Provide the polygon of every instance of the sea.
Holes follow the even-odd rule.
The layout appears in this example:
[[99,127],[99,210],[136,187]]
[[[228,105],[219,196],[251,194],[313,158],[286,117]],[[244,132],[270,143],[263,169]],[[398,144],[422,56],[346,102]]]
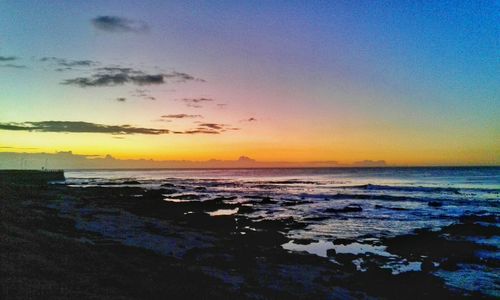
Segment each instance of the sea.
[[[328,249],[335,249],[336,253],[373,254],[392,257],[377,240],[410,233],[417,229],[428,228],[434,230],[452,224],[463,214],[479,214],[500,215],[500,167],[406,167],[396,168],[386,167],[382,168],[301,168],[279,169],[227,169],[95,170],[65,171],[66,184],[79,187],[98,186],[139,186],[145,189],[158,189],[163,186],[174,186],[178,193],[164,195],[164,201],[204,201],[220,197],[227,197],[227,203],[248,203],[250,199],[267,199],[265,205],[254,205],[252,210],[241,212],[236,209],[226,209],[205,212],[211,216],[241,214],[255,221],[290,218],[307,226],[289,230],[286,234],[291,240],[281,246],[288,251],[303,251],[326,258]],[[500,278],[489,270],[474,272],[474,280],[480,280],[482,288],[491,289],[487,294],[498,295]],[[464,269],[464,274],[452,273],[443,276],[449,285],[467,289],[464,278],[470,272]],[[420,262],[397,262],[389,266],[394,274],[420,269]],[[331,243],[335,239],[347,239],[355,242],[340,244]],[[499,237],[495,237],[487,243],[499,246]],[[181,195],[197,195],[183,200]],[[471,285],[470,290],[478,288]]]
[[[236,196],[233,202],[243,202],[253,197],[268,197],[275,201],[268,205],[257,207],[257,211],[251,213],[251,218],[278,219],[292,217],[298,221],[306,220],[310,224],[307,228],[287,233],[292,237],[319,239],[332,237],[356,239],[366,235],[382,236],[404,234],[418,228],[443,226],[465,213],[500,213],[500,167],[450,168],[435,167],[431,168],[318,168],[284,169],[222,169],[156,170],[95,170],[69,171],[65,173],[67,184],[78,186],[140,186],[146,189],[157,189],[166,183],[183,187],[179,194],[198,194],[201,201],[211,199],[215,196],[227,197]],[[350,205],[357,205],[363,210],[358,213],[337,215],[328,213],[328,209],[341,209]],[[177,201],[174,195],[165,195],[165,201]],[[429,206],[429,202],[439,202],[440,208]],[[137,181],[141,184],[122,184],[128,181]],[[288,203],[300,205],[281,205]]]

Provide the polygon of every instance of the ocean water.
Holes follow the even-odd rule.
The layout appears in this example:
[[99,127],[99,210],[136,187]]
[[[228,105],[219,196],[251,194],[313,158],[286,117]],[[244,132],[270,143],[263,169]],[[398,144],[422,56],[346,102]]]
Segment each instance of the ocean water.
[[[477,167],[475,168],[353,168],[285,169],[157,170],[109,171],[66,171],[67,183],[76,186],[129,186],[123,182],[134,180],[140,182],[139,186],[148,189],[159,189],[162,184],[169,183],[177,187],[182,187],[177,194],[165,195],[165,201],[189,201],[176,199],[176,195],[195,194],[199,196],[199,201],[208,200],[220,196],[237,198],[226,202],[246,202],[253,197],[269,197],[274,201],[265,205],[254,205],[254,211],[245,215],[256,220],[290,218],[307,223],[307,227],[288,232],[289,237],[319,240],[338,238],[352,239],[377,238],[408,233],[418,228],[434,228],[448,225],[465,213],[500,213],[500,167]],[[361,212],[341,213],[333,211],[347,206],[360,206]],[[440,207],[428,206],[429,202],[440,202]],[[237,213],[231,210],[220,214]],[[215,216],[219,212],[206,212]]]
[[[275,219],[291,219],[306,225],[285,233],[291,240],[281,246],[285,250],[303,252],[325,257],[336,263],[335,258],[328,257],[328,250],[334,249],[335,253],[356,255],[352,262],[358,271],[365,272],[364,260],[373,255],[384,258],[385,262],[382,266],[395,274],[411,271],[420,271],[425,258],[409,261],[389,252],[382,242],[384,238],[410,233],[416,229],[427,228],[435,230],[453,223],[463,214],[479,214],[500,215],[500,167],[478,167],[474,168],[386,168],[262,169],[182,170],[84,171],[69,171],[65,173],[68,185],[81,187],[98,186],[139,186],[145,189],[173,189],[177,193],[164,195],[164,200],[173,202],[210,200],[220,196],[228,198],[225,202],[252,206],[252,210],[222,209],[205,212],[214,218],[223,215],[242,215],[256,221]],[[95,231],[110,239],[131,245],[149,247],[155,245],[153,250],[162,253],[163,248],[171,250],[171,243],[139,231],[145,221],[124,214],[126,221],[110,216],[89,222],[80,222],[79,226],[88,231]],[[498,269],[479,265],[460,264],[458,270],[451,272],[440,270],[434,274],[441,277],[448,286],[473,292],[480,292],[495,297],[500,296],[500,279]],[[498,247],[500,243],[499,236],[481,241]],[[498,252],[483,253],[481,257],[498,259]],[[267,198],[265,202],[259,204],[261,198]],[[343,238],[342,244],[334,242]],[[142,201],[138,194],[137,201]]]

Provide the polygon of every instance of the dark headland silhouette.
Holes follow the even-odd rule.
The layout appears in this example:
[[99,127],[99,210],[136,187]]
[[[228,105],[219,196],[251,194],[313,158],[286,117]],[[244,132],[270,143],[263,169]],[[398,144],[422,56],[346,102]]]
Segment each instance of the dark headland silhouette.
[[314,167],[381,167],[386,166],[386,162],[382,160],[375,161],[367,160],[356,162],[352,164],[343,164],[336,161],[287,162],[286,161],[268,162],[260,162],[243,155],[236,160],[222,160],[212,159],[204,161],[176,160],[129,159],[117,159],[110,155],[104,157],[92,155],[83,155],[75,154],[70,151],[63,151],[54,153],[31,153],[9,152],[0,152],[0,169],[39,169],[43,168],[54,169],[144,169],[167,168],[275,168]]

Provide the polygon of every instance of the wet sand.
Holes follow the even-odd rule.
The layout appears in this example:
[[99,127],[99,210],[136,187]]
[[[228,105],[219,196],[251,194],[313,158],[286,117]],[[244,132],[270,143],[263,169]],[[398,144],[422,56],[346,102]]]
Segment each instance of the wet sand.
[[[285,234],[288,230],[308,226],[291,218],[258,221],[247,218],[243,213],[275,200],[268,198],[250,198],[247,203],[231,203],[228,197],[216,197],[202,202],[192,201],[195,196],[186,194],[175,201],[164,201],[165,195],[177,193],[178,187],[173,185],[154,190],[147,190],[140,187],[74,187],[16,180],[0,180],[1,229],[0,274],[2,299],[65,299],[69,298],[102,299],[340,299],[361,298],[412,299],[484,299],[498,297],[498,278],[494,274],[499,267],[498,248],[488,241],[499,237],[498,217],[491,215],[466,215],[450,225],[436,231],[420,230],[415,233],[388,238],[372,246],[376,249],[384,249],[408,261],[410,272],[398,272],[383,267],[391,260],[382,253],[361,251],[343,251],[348,246],[353,247],[357,241],[333,240],[338,247],[325,252],[324,257],[304,252],[288,251],[281,246],[288,243],[308,245],[319,241],[297,240],[291,241]],[[493,283],[490,291],[469,292],[445,281],[436,274],[455,271],[464,264],[488,269]],[[335,213],[356,213],[353,207]],[[410,265],[413,260],[420,264]]]

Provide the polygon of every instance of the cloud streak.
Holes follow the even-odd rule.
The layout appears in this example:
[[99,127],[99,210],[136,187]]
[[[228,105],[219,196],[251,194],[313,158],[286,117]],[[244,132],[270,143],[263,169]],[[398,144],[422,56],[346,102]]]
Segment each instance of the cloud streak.
[[62,67],[90,67],[99,65],[99,62],[94,61],[90,60],[73,60],[55,57],[43,57],[39,59],[39,61],[44,62],[52,62]]
[[131,94],[133,97],[140,98],[148,100],[156,100],[156,98],[155,97],[150,95],[150,91],[149,90],[141,89],[137,89],[133,91],[132,90]]
[[214,101],[214,99],[201,97],[202,98],[185,98],[181,99],[186,105],[186,106],[194,108],[200,108],[203,106],[202,103],[210,102]]
[[18,59],[17,57],[13,56],[0,56],[0,62],[13,61]]
[[191,114],[170,114],[168,115],[162,115],[161,118],[174,119],[194,118],[202,118],[202,116],[198,114],[195,115]]
[[96,29],[106,32],[113,33],[125,33],[129,32],[138,33],[143,33],[149,31],[149,26],[145,22],[116,16],[99,16],[90,20],[92,24]]
[[15,131],[42,132],[65,133],[97,133],[117,135],[132,135],[136,134],[151,135],[162,135],[171,133],[176,134],[218,134],[230,130],[239,130],[239,128],[233,128],[226,124],[208,123],[200,123],[197,128],[181,131],[172,131],[168,129],[160,128],[151,128],[137,127],[129,125],[107,125],[81,121],[28,121],[26,122],[6,122],[0,123],[0,130]]
[[258,120],[254,117],[249,117],[251,118],[244,119],[239,122],[255,122]]
[[146,128],[136,127],[129,125],[106,125],[80,121],[42,121],[38,122],[8,123],[0,123],[0,130],[22,131],[41,132],[55,132],[78,133],[103,133],[119,135],[141,134],[152,135],[168,134],[170,131],[166,129]]
[[149,74],[143,71],[130,68],[118,67],[102,67],[96,69],[94,74],[86,77],[78,77],[62,81],[61,84],[66,85],[72,85],[84,88],[91,87],[97,87],[114,86],[128,84],[132,84],[140,86],[165,84],[169,79],[178,82],[184,82],[189,80],[196,81],[204,81],[188,74],[176,72],[167,73]]
[[51,63],[57,66],[58,67],[54,70],[60,72],[68,71],[72,70],[76,68],[87,68],[94,67],[100,65],[100,63],[96,61],[90,60],[74,60],[55,57],[43,57],[38,60],[41,62]]
[[2,64],[4,65],[0,65],[0,67],[7,68],[24,69],[25,69],[28,67],[24,65],[12,64]]
[[230,125],[218,123],[207,123],[195,122],[199,124],[197,124],[197,128],[192,129],[183,131],[172,131],[172,133],[177,134],[220,134],[227,131],[232,130],[239,130],[239,128],[235,128],[230,126]]

